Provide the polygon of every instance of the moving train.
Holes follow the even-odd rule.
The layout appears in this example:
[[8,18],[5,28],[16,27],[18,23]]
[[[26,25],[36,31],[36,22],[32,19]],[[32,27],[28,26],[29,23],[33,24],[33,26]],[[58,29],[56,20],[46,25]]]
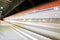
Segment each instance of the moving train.
[[0,28],[1,26],[0,31],[0,40],[60,40],[60,0],[55,0],[55,1],[44,4],[31,8],[17,13],[13,15],[3,18],[4,19],[0,21]]

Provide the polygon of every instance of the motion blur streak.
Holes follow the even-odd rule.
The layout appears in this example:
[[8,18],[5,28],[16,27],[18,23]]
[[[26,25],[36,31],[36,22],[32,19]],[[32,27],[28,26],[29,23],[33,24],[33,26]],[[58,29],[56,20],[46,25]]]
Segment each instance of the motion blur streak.
[[51,39],[46,37],[35,33],[22,28],[14,25],[12,24],[6,23],[8,22],[1,21],[0,28],[1,28],[0,33],[1,36],[0,37],[1,40],[41,40],[39,39],[44,40],[53,40]]
[[49,3],[39,6],[36,7],[29,10],[23,11],[9,17],[3,19],[5,20],[1,21],[0,22],[0,40],[60,40],[60,0],[59,0]]

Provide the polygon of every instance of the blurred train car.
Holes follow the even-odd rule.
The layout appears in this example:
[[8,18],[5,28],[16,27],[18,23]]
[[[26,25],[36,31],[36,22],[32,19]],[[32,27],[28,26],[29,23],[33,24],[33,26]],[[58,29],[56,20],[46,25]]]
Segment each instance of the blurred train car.
[[[60,40],[60,31],[59,30],[60,30],[60,15],[59,14],[60,14],[60,0],[56,0],[52,2],[49,2],[50,3],[43,4],[39,6],[37,6],[33,8],[24,11],[26,11],[19,12],[15,14],[5,18],[4,18],[4,21],[2,22],[2,24],[5,24],[8,23],[9,28],[11,28],[13,31],[11,31],[11,34],[8,34],[9,36],[8,37],[12,34],[14,36],[15,35],[16,36],[18,34],[19,35],[19,37],[17,36],[17,38],[15,37],[17,40],[20,40],[21,39],[21,40]],[[16,35],[14,34],[15,32],[18,33]],[[5,23],[5,22],[7,22]],[[10,33],[8,32],[8,33]],[[19,37],[21,37],[19,38]],[[11,39],[11,40],[13,40]],[[3,25],[4,26],[4,25]],[[6,26],[6,25],[5,25]],[[13,32],[14,31],[14,32]],[[7,34],[6,34],[7,35]],[[14,37],[13,37],[14,38]],[[14,40],[15,40],[15,39]]]

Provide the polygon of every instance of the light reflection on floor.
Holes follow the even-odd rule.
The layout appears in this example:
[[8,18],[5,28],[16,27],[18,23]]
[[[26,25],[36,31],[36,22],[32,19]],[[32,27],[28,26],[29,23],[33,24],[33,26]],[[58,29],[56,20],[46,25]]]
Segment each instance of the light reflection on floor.
[[[54,28],[55,27],[55,24],[49,24],[49,23],[47,23],[45,24],[45,23],[38,23],[38,25],[37,26],[35,22],[18,22],[18,21],[17,22],[15,21],[15,23],[14,22],[5,22],[5,21],[0,21],[1,23],[0,23],[0,40],[59,40],[60,39],[60,31],[59,31],[60,29],[57,27],[57,24],[56,27],[57,29]],[[39,24],[42,24],[42,25],[39,25]],[[47,26],[47,27],[44,27],[44,26]],[[50,28],[48,26],[50,26]],[[45,25],[43,26],[43,25]],[[53,29],[52,28],[53,28]]]

